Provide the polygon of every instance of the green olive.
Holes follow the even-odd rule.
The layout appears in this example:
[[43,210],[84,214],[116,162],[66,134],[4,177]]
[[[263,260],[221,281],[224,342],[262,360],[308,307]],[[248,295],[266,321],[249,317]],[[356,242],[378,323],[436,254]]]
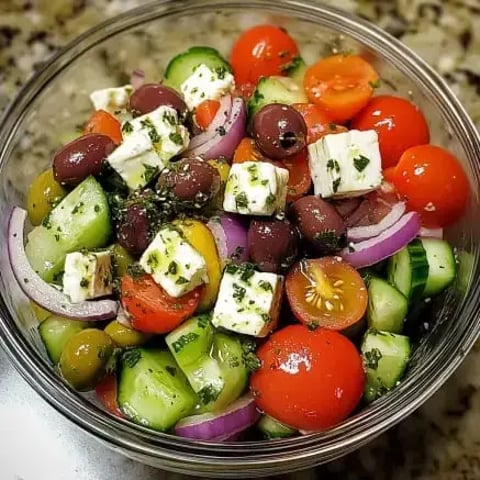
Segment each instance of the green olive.
[[80,391],[87,391],[93,389],[96,385],[104,376],[106,372],[106,367],[114,351],[114,344],[110,336],[102,330],[93,328],[89,328],[79,332],[73,336],[66,342],[61,355],[59,365],[60,370],[64,378],[76,389]]
[[117,243],[115,243],[110,247],[113,257],[113,261],[114,271],[115,277],[122,278],[127,272],[128,267],[134,262],[133,258],[130,254],[124,247]]
[[50,212],[55,205],[67,194],[67,191],[54,179],[53,170],[49,169],[39,175],[31,184],[27,199],[27,209],[30,222],[34,225],[40,225],[44,219]]
[[105,328],[105,332],[109,335],[116,344],[121,347],[131,347],[143,345],[150,337],[149,335],[143,333],[127,327],[116,320],[114,320],[108,324]]

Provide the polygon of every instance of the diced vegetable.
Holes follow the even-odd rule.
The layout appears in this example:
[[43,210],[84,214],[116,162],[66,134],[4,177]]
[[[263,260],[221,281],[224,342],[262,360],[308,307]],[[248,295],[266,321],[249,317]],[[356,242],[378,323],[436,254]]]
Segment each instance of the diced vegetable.
[[272,439],[277,438],[283,438],[290,437],[296,434],[297,430],[287,426],[276,420],[272,417],[268,415],[262,415],[262,416],[257,425],[257,426],[266,438]]

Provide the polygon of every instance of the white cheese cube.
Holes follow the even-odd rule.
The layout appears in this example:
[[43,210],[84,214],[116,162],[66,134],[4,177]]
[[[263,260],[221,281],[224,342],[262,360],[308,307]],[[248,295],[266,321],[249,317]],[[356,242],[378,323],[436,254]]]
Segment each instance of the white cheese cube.
[[126,85],[121,87],[109,88],[97,90],[90,94],[90,98],[96,110],[102,109],[110,113],[114,113],[127,107],[129,102],[130,97],[133,91],[133,87],[130,85]]
[[234,78],[232,74],[222,67],[212,70],[204,64],[200,64],[195,70],[192,75],[181,84],[180,89],[188,108],[192,110],[205,100],[218,100],[224,95],[233,91],[234,87]]
[[382,181],[381,160],[377,133],[373,130],[362,131],[351,130],[344,133],[326,135],[308,147],[309,155],[309,165],[314,187],[314,193],[324,198],[333,197],[337,198],[359,196],[379,187]]
[[191,291],[198,286],[208,282],[207,266],[205,260],[202,255],[187,242],[180,234],[180,233],[171,227],[167,226],[161,228],[140,259],[140,264],[147,273],[151,274],[156,283],[160,285],[170,296],[177,298],[182,296]]
[[252,162],[232,164],[226,184],[223,207],[225,211],[230,212],[251,215],[260,215],[269,216],[285,208],[289,175],[288,170],[277,167],[267,162]]
[[113,169],[120,175],[131,190],[135,190],[143,187],[158,173],[168,166],[168,162],[171,158],[187,148],[189,141],[189,134],[187,129],[180,124],[176,110],[166,106],[161,106],[152,112],[123,123],[122,130],[124,141],[108,156],[107,160]]
[[110,252],[105,251],[103,252],[91,252],[85,253],[79,252],[75,252],[67,254],[65,262],[63,281],[63,290],[65,294],[69,296],[71,301],[74,303],[105,296],[112,294],[112,279],[111,256]]

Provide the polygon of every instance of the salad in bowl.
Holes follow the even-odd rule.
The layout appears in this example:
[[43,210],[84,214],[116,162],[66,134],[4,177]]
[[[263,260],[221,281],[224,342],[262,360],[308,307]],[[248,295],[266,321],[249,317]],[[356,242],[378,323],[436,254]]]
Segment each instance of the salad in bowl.
[[49,167],[32,182],[25,205],[12,209],[8,227],[8,251],[11,268],[20,287],[35,306],[44,346],[59,375],[77,391],[93,391],[111,414],[152,429],[196,440],[220,442],[264,437],[272,439],[328,430],[398,386],[408,368],[413,343],[405,325],[454,282],[457,272],[456,252],[442,232],[463,217],[471,196],[467,175],[453,153],[430,142],[430,127],[420,108],[410,98],[376,93],[381,80],[373,64],[361,54],[343,52],[322,57],[307,66],[294,38],[284,29],[268,23],[246,29],[235,42],[227,59],[214,46],[194,45],[170,59],[161,83],[145,76],[140,62],[129,83],[91,91],[92,112],[76,138],[58,148]]

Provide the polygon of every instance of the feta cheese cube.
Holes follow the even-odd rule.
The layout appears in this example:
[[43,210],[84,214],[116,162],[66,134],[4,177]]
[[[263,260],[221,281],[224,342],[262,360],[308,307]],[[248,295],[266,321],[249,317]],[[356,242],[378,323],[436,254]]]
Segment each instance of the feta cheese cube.
[[178,231],[169,226],[163,226],[145,251],[140,259],[140,264],[147,273],[151,274],[156,283],[160,285],[170,296],[177,298],[182,296],[191,291],[198,286],[202,284],[208,283],[207,265],[202,255],[195,249],[182,237]]
[[277,167],[267,162],[256,162],[252,161],[232,165],[226,184],[223,207],[225,211],[229,212],[252,215],[260,215],[269,216],[285,208],[289,175],[288,170]]
[[181,84],[180,89],[188,108],[192,110],[205,100],[218,100],[223,96],[233,90],[234,86],[234,76],[223,67],[212,70],[203,63],[195,69],[193,74],[189,77]]
[[165,168],[171,158],[187,148],[189,141],[189,132],[179,121],[176,110],[167,106],[161,106],[152,112],[123,123],[122,130],[124,141],[108,156],[107,160],[113,169],[120,175],[131,190],[135,190],[144,186],[159,172]]
[[309,165],[314,187],[314,193],[324,198],[333,197],[350,197],[364,194],[379,187],[382,181],[381,160],[377,133],[373,130],[362,131],[351,130],[344,133],[326,135],[308,147],[309,153]]
[[107,88],[94,91],[90,94],[90,98],[96,110],[102,109],[110,113],[115,113],[116,111],[125,109],[128,105],[130,97],[133,91],[133,87],[130,85],[124,85],[126,86],[111,88]]
[[69,296],[71,301],[74,303],[105,296],[112,294],[112,277],[111,256],[110,252],[105,251],[103,252],[87,252],[89,253],[76,252],[70,253],[66,255],[63,280],[63,290],[65,294]]
[[264,337],[275,328],[278,318],[280,309],[283,281],[283,277],[272,273],[256,272],[251,264],[234,265],[230,264],[225,268],[221,282],[217,301],[212,316],[212,324],[216,327],[221,327],[234,332],[259,337]]

